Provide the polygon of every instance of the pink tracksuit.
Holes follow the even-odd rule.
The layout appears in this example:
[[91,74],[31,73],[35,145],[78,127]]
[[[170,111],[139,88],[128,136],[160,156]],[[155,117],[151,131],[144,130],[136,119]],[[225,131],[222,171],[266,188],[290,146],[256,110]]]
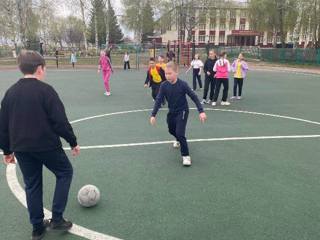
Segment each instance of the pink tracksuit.
[[101,56],[99,61],[99,65],[100,65],[103,76],[103,79],[106,91],[109,92],[110,92],[110,86],[109,82],[112,70],[112,65],[111,67],[110,58],[109,60],[108,56]]

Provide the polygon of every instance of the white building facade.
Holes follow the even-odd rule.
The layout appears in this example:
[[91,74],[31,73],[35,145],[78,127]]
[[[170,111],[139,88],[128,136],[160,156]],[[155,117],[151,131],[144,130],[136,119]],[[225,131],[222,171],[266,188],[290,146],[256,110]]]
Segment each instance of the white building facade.
[[[191,33],[192,37],[191,42],[193,42],[197,45],[204,45],[208,43],[218,46],[252,46],[271,47],[280,42],[280,36],[271,32],[262,32],[256,31],[250,23],[248,15],[248,7],[247,3],[240,3],[224,8],[212,8],[206,12],[202,12],[201,8],[195,10],[195,14],[194,18],[196,23],[194,28]],[[161,37],[163,43],[171,42],[179,40],[177,18],[171,16],[171,24],[167,24],[165,29],[161,29]],[[299,46],[303,46],[309,42],[308,36],[301,34],[298,37]],[[293,33],[287,33],[287,43],[292,43],[294,38]],[[187,31],[184,35],[184,42],[188,42],[188,34]],[[179,13],[176,11],[172,11],[172,15]]]

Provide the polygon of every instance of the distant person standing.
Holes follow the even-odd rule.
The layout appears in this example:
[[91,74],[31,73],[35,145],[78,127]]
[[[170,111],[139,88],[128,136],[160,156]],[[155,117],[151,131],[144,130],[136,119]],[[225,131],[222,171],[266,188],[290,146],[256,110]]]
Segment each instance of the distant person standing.
[[175,54],[171,49],[169,52],[168,50],[167,56],[168,62],[171,61],[175,61]]
[[123,57],[124,65],[124,70],[128,69],[126,68],[130,69],[130,56],[128,52],[125,52],[124,59]]
[[107,96],[110,96],[111,94],[110,89],[110,85],[109,81],[112,73],[113,73],[113,69],[111,63],[111,62],[108,56],[110,54],[108,50],[104,51],[101,51],[100,56],[99,64],[98,68],[98,72],[99,74],[101,70],[102,71],[103,79],[106,91],[104,94]]
[[223,94],[222,98],[221,105],[225,106],[229,106],[230,104],[231,103],[227,101],[228,96],[229,82],[229,73],[231,70],[230,64],[228,60],[227,61],[227,56],[226,52],[222,52],[221,54],[220,52],[219,58],[216,62],[214,66],[213,71],[217,73],[215,75],[216,81],[216,85],[215,90],[214,99],[211,105],[216,107],[216,103],[218,99],[221,86],[222,84],[223,86]]
[[[245,61],[242,53],[240,53],[238,57],[239,58],[235,60],[231,66],[231,69],[234,73],[234,79],[233,96],[230,98],[240,100],[242,97],[242,92],[243,82],[246,77],[248,70],[249,70],[248,65]],[[238,96],[237,93],[237,87],[238,89]]]
[[193,71],[193,90],[196,91],[197,85],[197,81],[198,79],[198,83],[201,90],[202,88],[202,84],[201,75],[202,69],[204,65],[202,61],[200,59],[199,54],[195,54],[194,58],[190,64],[190,67],[187,69],[186,74],[192,67]]
[[72,51],[70,59],[71,63],[73,68],[75,68],[75,64],[77,61],[76,53],[73,51]]
[[[204,65],[205,81],[204,87],[203,100],[200,102],[203,104],[210,104],[213,100],[216,82],[215,76],[216,72],[213,71],[213,68],[217,60],[216,54],[214,50],[210,50],[209,52],[209,56]],[[210,93],[209,100],[207,100],[207,96],[209,91],[210,88]]]

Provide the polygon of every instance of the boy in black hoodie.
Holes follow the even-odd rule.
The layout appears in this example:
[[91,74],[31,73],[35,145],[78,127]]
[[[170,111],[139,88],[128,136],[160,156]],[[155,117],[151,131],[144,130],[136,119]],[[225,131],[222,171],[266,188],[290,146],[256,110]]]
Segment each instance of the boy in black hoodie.
[[[204,89],[203,99],[201,102],[201,104],[210,104],[210,102],[212,102],[214,95],[214,94],[216,82],[215,76],[214,78],[215,73],[213,70],[213,68],[217,60],[217,58],[214,50],[210,50],[209,53],[209,57],[206,61],[204,65],[205,78],[205,82]],[[208,101],[207,99],[208,91],[210,86],[210,96]]]
[[[17,158],[24,180],[26,193],[26,198],[30,221],[33,226],[32,239],[39,240],[43,238],[47,227],[56,230],[68,231],[73,225],[62,217],[67,203],[69,190],[73,173],[73,169],[69,160],[62,147],[60,137],[64,138],[69,144],[74,156],[79,155],[80,149],[77,143],[77,139],[67,118],[63,104],[55,90],[49,85],[42,81],[45,77],[45,61],[39,53],[32,51],[22,51],[18,58],[19,67],[24,76],[7,91],[1,103],[0,116],[0,147],[3,151],[5,164],[14,164]],[[43,205],[43,191],[42,170],[44,165],[48,169],[56,176],[56,184],[52,208],[52,221],[44,220]]]

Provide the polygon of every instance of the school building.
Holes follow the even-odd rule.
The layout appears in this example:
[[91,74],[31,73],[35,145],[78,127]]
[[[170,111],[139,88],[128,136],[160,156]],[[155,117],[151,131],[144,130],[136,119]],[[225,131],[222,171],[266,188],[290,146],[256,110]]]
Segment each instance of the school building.
[[[280,43],[280,36],[271,32],[260,32],[254,29],[250,21],[248,14],[248,3],[244,2],[234,2],[227,6],[210,6],[208,10],[203,11],[201,6],[194,9],[194,16],[190,16],[195,19],[195,25],[192,30],[192,42],[199,46],[209,43],[219,46],[251,46],[272,47],[274,43]],[[179,36],[179,24],[181,27],[179,8],[178,8],[171,11],[159,20],[161,26],[158,30],[158,37],[157,42],[162,41],[164,43],[175,41],[182,38]],[[310,38],[301,32],[298,37],[299,39],[299,46],[303,47],[307,43],[309,43]],[[287,33],[287,43],[293,43],[294,37],[292,33]],[[188,32],[187,30],[180,30],[181,34],[184,38],[183,41],[187,42]],[[165,24],[161,24],[162,20]]]

